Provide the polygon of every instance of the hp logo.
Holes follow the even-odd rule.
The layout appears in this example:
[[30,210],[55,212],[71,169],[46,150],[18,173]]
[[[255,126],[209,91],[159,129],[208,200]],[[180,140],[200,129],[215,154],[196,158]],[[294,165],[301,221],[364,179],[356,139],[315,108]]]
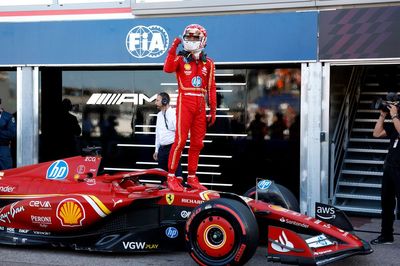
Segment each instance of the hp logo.
[[169,238],[173,239],[177,237],[178,235],[178,230],[174,227],[168,227],[165,232],[166,236]]
[[63,160],[58,160],[54,162],[53,162],[48,169],[46,175],[46,179],[59,180],[65,179],[67,176],[69,171],[68,164]]
[[169,42],[169,37],[165,29],[157,25],[145,26],[141,25],[133,28],[128,32],[126,39],[126,46],[129,53],[133,56],[137,58],[144,58],[146,57],[155,58],[159,57],[165,53],[168,48]]
[[192,81],[192,86],[195,87],[201,87],[202,83],[202,80],[200,76],[195,76],[194,78],[193,76],[191,83]]
[[263,180],[259,181],[257,185],[258,189],[262,190],[266,190],[271,186],[272,182],[273,181],[267,180]]

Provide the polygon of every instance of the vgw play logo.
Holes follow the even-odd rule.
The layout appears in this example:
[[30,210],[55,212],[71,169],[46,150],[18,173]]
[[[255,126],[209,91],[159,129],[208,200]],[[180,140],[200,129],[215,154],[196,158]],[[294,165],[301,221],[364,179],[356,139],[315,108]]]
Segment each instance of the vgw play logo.
[[168,48],[169,42],[169,37],[165,29],[157,25],[152,25],[147,27],[142,25],[140,25],[131,29],[128,33],[126,39],[126,46],[129,53],[133,56],[137,58],[144,58],[146,57],[155,58],[159,57],[165,53]]

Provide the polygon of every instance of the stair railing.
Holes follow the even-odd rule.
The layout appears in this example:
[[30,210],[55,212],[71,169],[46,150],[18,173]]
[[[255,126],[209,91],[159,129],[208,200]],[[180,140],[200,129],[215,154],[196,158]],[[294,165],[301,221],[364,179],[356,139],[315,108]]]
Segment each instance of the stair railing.
[[343,165],[345,152],[347,149],[351,131],[351,123],[355,117],[360,96],[360,90],[361,82],[364,76],[365,71],[365,67],[353,67],[352,71],[345,93],[344,100],[341,107],[338,119],[332,138],[330,146],[330,183],[329,185],[330,189],[329,196],[330,203],[332,203],[334,196],[335,181],[339,179],[340,171]]

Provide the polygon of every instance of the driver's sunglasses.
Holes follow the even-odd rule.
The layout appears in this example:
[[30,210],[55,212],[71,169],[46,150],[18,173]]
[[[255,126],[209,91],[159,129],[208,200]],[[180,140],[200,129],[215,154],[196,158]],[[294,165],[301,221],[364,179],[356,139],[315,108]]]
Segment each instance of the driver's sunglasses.
[[199,41],[201,40],[200,36],[194,35],[184,35],[183,38],[185,41]]

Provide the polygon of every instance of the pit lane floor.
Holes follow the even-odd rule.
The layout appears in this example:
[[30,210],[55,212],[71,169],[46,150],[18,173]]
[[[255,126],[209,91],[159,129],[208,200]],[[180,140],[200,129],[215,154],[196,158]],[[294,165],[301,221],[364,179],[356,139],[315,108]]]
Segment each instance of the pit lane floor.
[[[105,254],[85,252],[79,252],[67,250],[55,249],[29,248],[9,246],[0,246],[0,265],[11,266],[33,265],[48,266],[64,266],[81,265],[89,266],[140,265],[155,265],[192,266],[197,265],[186,252],[180,252],[157,254],[131,254],[125,255]],[[400,235],[395,235],[395,242],[391,245],[381,245],[373,246],[374,251],[371,255],[351,257],[329,265],[341,266],[356,265],[399,265],[400,239]],[[353,224],[356,230],[375,231],[379,231],[380,227],[380,219],[374,218],[351,218]],[[275,263],[267,263],[265,256],[266,252],[266,247],[259,247],[255,255],[247,264],[251,266],[258,265],[280,265]],[[368,241],[376,237],[377,233],[360,232],[356,232],[357,235]],[[400,221],[395,221],[395,232],[400,234]]]

